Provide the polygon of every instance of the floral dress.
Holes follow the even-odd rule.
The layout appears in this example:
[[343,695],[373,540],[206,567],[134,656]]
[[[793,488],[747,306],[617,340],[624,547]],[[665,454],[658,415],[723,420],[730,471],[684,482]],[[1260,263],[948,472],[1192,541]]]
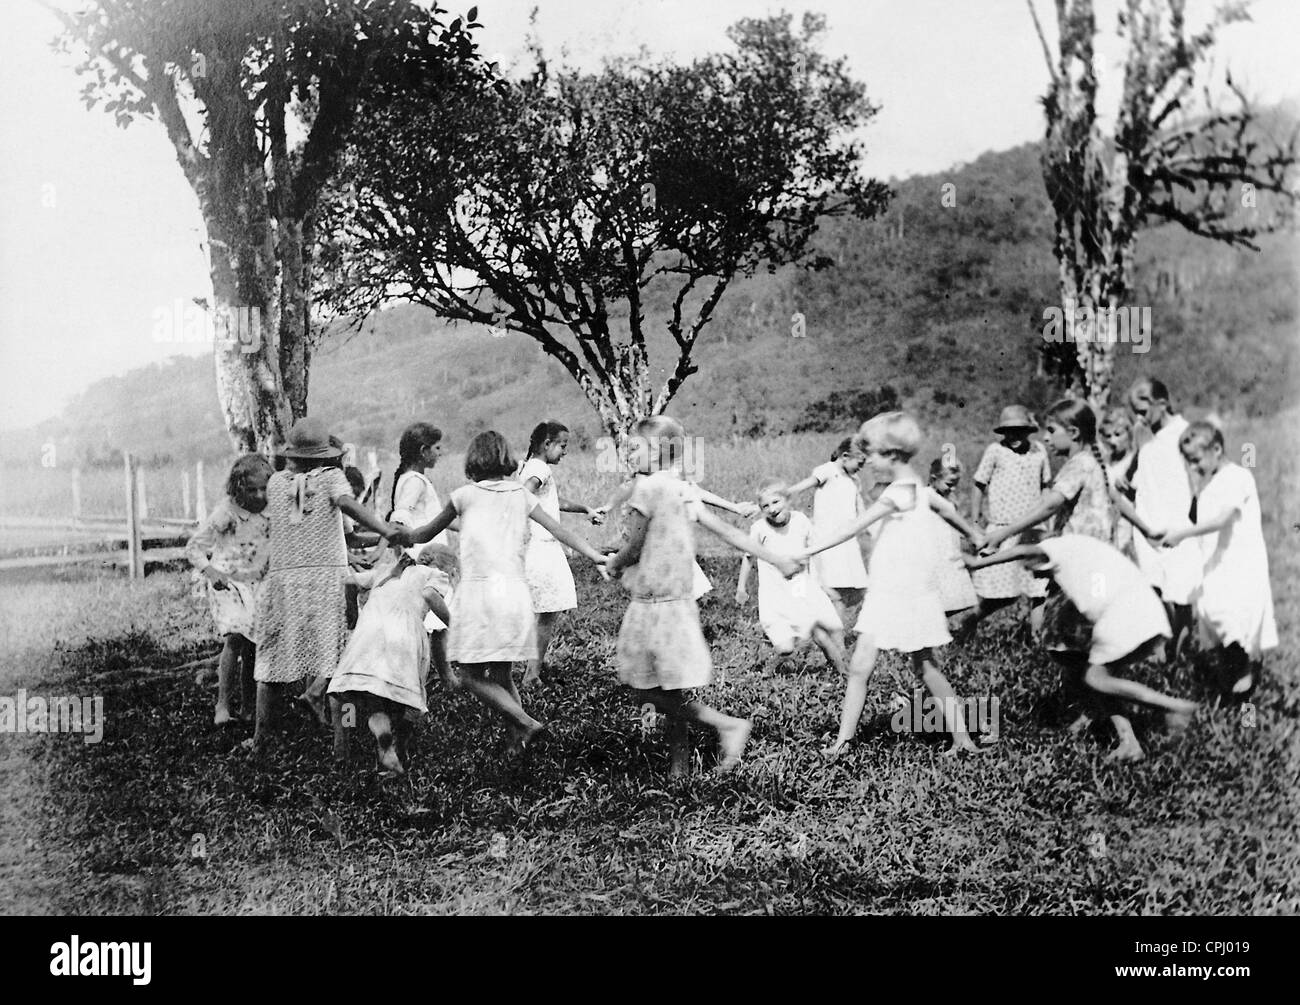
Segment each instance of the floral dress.
[[252,513],[227,497],[218,503],[206,521],[186,544],[186,556],[195,570],[200,573],[209,566],[232,577],[232,581],[219,587],[210,580],[205,583],[210,610],[219,635],[238,634],[250,640],[254,638],[257,595],[269,561],[269,520],[265,513]]
[[321,466],[304,473],[277,472],[268,480],[266,512],[270,522],[270,567],[258,599],[256,628],[258,649],[255,677],[259,682],[290,683],[316,675],[331,676],[346,644],[345,585],[349,569],[339,500],[353,493],[341,469]]
[[[1051,481],[1050,464],[1046,452],[1036,443],[1022,454],[999,442],[987,447],[972,479],[985,490],[988,519],[986,531],[992,532],[1016,524],[1039,506],[1043,487]],[[981,598],[1004,599],[1022,596],[1043,597],[1047,584],[1037,580],[1017,561],[977,570],[971,576],[975,591]],[[999,552],[1019,543],[1019,535],[1007,538],[999,547]]]
[[[1111,544],[1114,532],[1114,511],[1110,501],[1106,478],[1100,463],[1089,449],[1082,449],[1069,458],[1059,471],[1051,487],[1065,498],[1065,503],[1055,516],[1053,529],[1056,534],[1083,535]],[[1060,589],[1054,584],[1049,590],[1042,631],[1042,644],[1050,651],[1088,653],[1091,647],[1092,626]]]

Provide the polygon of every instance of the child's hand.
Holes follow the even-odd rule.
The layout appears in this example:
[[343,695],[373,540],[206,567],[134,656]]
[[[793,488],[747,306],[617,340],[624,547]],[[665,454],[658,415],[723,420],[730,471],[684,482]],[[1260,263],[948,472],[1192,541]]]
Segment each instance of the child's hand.
[[975,535],[971,540],[975,551],[978,552],[984,548],[988,542],[988,537],[977,529]]
[[602,524],[609,507],[604,507],[594,508],[588,507],[587,512],[593,525],[598,525]]
[[750,596],[746,588],[742,586],[738,586],[735,596],[736,604],[741,605],[746,604]]
[[747,519],[756,517],[760,512],[760,507],[756,504],[752,502],[738,502],[736,506],[740,516]]
[[984,541],[979,550],[981,554],[991,554],[995,552],[1000,544],[1005,540],[1006,536],[1003,531],[999,530],[983,534]]
[[412,533],[409,529],[402,525],[389,523],[386,533],[382,534],[391,544],[401,548],[408,548],[413,546]]
[[972,568],[977,564],[978,560],[976,556],[964,553],[961,556],[965,565],[968,569]]
[[1153,534],[1147,536],[1150,541],[1165,548],[1172,548],[1176,546],[1184,540],[1186,535],[1181,531],[1158,532],[1155,528],[1152,528]]
[[803,567],[804,561],[791,556],[779,556],[780,560],[774,566],[779,570],[785,579],[793,578]]

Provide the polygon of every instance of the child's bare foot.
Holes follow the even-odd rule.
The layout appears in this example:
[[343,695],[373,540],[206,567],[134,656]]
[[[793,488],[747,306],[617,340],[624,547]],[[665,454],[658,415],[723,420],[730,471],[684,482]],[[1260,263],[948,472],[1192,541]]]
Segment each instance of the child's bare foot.
[[1108,755],[1105,760],[1106,763],[1123,762],[1135,762],[1144,759],[1145,755],[1143,750],[1137,742],[1123,743]]
[[521,689],[543,681],[544,665],[539,662],[534,661],[530,661],[527,665],[525,673],[520,683]]
[[461,688],[463,683],[458,674],[457,674],[449,668],[445,671],[439,670],[439,678],[444,688],[451,692],[457,691]]
[[1166,712],[1165,717],[1166,726],[1169,732],[1175,735],[1184,731],[1190,726],[1196,707],[1194,703],[1189,703],[1190,707],[1182,710]]
[[844,751],[848,745],[848,741],[841,740],[837,740],[828,746],[821,749],[820,754],[828,761],[835,761]]
[[728,771],[735,767],[739,762],[752,730],[752,723],[748,720],[738,720],[735,725],[719,728],[719,753],[718,770],[724,772]]
[[380,768],[385,772],[395,776],[404,774],[405,770],[396,752],[394,745],[390,742],[387,746],[380,745],[378,755]]
[[224,705],[217,705],[215,712],[213,722],[214,726],[223,726],[229,724],[234,720],[228,707]]
[[1092,718],[1086,713],[1081,713],[1078,717],[1068,728],[1069,735],[1077,737],[1085,732],[1092,724]]
[[1250,691],[1253,685],[1253,674],[1247,670],[1244,676],[1240,677],[1233,685],[1231,689],[1232,693],[1237,695],[1244,694]]
[[955,740],[950,747],[944,750],[941,756],[949,758],[955,757],[961,754],[979,754],[987,752],[988,748],[978,746],[970,740],[969,736],[965,736],[960,740]]

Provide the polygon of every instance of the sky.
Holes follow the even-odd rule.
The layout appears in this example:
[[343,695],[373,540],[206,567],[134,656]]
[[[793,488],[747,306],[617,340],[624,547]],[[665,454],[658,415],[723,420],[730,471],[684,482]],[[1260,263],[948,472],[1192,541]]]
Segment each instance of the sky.
[[[70,398],[97,380],[182,353],[211,351],[168,323],[196,298],[211,298],[199,211],[160,124],[143,120],[120,130],[109,113],[85,110],[72,61],[48,48],[59,23],[34,0],[5,0],[0,48],[0,292],[0,430],[23,427],[57,414]],[[605,56],[634,53],[643,45],[655,56],[684,60],[728,47],[725,29],[740,18],[814,9],[829,19],[822,51],[847,57],[850,70],[882,110],[865,133],[867,173],[883,179],[942,170],[1041,137],[1044,126],[1039,99],[1047,84],[1047,67],[1024,0],[788,0],[777,4],[737,0],[617,0],[596,3],[563,0],[479,2],[481,51],[507,64],[523,56],[531,8],[538,6],[537,35],[549,56],[564,52],[570,65],[594,69]],[[1300,5],[1291,0],[1256,0],[1253,24],[1235,26],[1223,38],[1218,61],[1262,103],[1300,99],[1294,47],[1300,36]],[[1098,0],[1101,53],[1114,64],[1119,51],[1107,42],[1116,0]],[[1054,27],[1052,0],[1034,0],[1050,40]],[[472,4],[441,0],[456,14]],[[1192,0],[1193,19],[1209,4]],[[75,0],[53,0],[67,9]]]

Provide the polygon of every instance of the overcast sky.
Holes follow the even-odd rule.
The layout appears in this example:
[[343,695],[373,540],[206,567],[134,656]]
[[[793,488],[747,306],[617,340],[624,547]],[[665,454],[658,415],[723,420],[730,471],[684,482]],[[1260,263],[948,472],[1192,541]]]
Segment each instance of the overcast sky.
[[[122,131],[102,110],[86,111],[77,98],[81,84],[67,60],[47,47],[58,22],[32,0],[7,0],[0,49],[0,302],[0,429],[24,426],[56,414],[69,397],[97,380],[183,351],[206,352],[205,347],[168,344],[155,338],[155,313],[210,294],[198,207],[159,125],[143,120]],[[569,63],[591,68],[605,55],[633,52],[643,43],[651,52],[684,59],[728,46],[724,29],[740,17],[812,9],[828,16],[827,54],[848,56],[851,71],[883,109],[867,133],[867,171],[880,178],[929,173],[1040,137],[1044,128],[1038,99],[1047,84],[1044,60],[1024,0],[822,0],[773,4],[735,0],[624,0],[596,3],[565,0],[506,0],[479,3],[482,51],[509,61],[521,55],[531,7],[539,5],[538,33],[548,54],[567,48]],[[1295,46],[1300,37],[1300,4],[1290,0],[1258,0],[1253,24],[1236,27],[1225,37],[1220,61],[1263,102],[1300,97]],[[1051,0],[1035,0],[1050,34],[1053,28]],[[1099,17],[1108,32],[1114,16]],[[452,3],[457,14],[471,5]]]

